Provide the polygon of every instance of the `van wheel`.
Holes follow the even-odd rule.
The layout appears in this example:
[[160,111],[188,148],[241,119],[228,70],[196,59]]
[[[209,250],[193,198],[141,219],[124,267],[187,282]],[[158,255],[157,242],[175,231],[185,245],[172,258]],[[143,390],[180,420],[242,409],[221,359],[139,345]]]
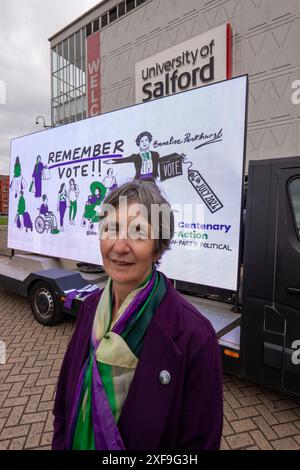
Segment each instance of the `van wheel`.
[[30,291],[30,297],[31,309],[34,316],[38,322],[44,325],[49,326],[55,325],[61,322],[64,317],[64,313],[63,313],[51,287],[45,281],[39,281],[35,283]]

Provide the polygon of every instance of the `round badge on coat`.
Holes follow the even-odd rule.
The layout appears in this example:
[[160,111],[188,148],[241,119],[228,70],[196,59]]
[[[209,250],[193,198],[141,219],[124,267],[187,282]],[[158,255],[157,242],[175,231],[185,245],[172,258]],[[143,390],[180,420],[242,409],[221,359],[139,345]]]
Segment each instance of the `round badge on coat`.
[[169,372],[165,370],[164,370],[160,372],[159,377],[160,383],[163,385],[167,385],[169,384],[171,380],[171,376]]

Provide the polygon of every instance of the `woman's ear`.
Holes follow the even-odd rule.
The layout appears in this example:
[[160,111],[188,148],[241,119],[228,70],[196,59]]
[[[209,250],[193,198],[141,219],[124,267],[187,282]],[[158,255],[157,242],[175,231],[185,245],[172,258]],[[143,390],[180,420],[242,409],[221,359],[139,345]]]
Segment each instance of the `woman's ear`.
[[153,259],[153,264],[154,266],[158,266],[159,262],[160,256],[159,254],[155,253]]

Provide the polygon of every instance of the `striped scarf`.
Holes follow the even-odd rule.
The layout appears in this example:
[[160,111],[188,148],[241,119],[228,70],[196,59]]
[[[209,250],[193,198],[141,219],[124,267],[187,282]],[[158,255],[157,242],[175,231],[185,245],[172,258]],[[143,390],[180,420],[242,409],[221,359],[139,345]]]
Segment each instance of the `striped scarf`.
[[145,334],[156,308],[162,299],[166,290],[165,282],[162,276],[154,269],[148,279],[139,287],[129,294],[112,320],[112,297],[111,292],[112,282],[110,278],[101,297],[95,315],[91,337],[91,346],[90,355],[85,365],[79,382],[80,398],[76,406],[76,411],[74,415],[73,436],[70,447],[74,449],[96,450],[123,450],[124,446],[117,425],[132,380],[137,366]]

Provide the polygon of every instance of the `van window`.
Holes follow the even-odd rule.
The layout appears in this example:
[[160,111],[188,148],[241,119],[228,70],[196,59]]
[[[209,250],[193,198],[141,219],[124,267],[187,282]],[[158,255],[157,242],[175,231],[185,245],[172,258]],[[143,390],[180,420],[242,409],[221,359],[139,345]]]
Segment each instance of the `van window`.
[[300,178],[295,178],[290,184],[290,192],[291,200],[297,229],[297,233],[299,237],[300,235]]

